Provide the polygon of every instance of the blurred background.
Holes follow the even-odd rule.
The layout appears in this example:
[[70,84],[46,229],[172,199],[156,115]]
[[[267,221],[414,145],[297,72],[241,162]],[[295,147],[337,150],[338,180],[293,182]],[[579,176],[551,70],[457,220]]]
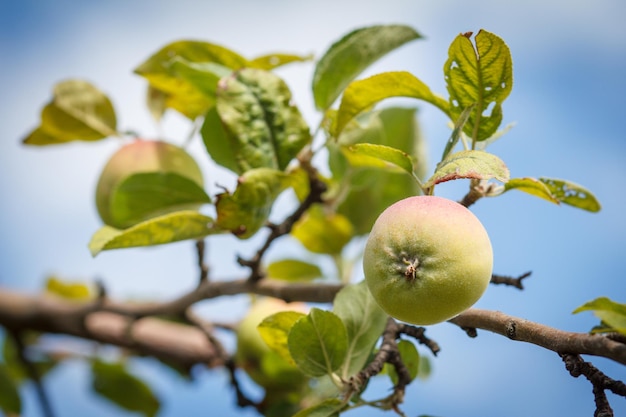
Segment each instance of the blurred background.
[[[504,105],[504,123],[516,122],[515,128],[489,149],[507,162],[513,177],[540,176],[569,179],[592,189],[604,208],[596,215],[566,206],[559,207],[523,193],[510,192],[500,198],[481,200],[473,209],[489,231],[495,251],[495,273],[514,276],[532,270],[524,291],[492,286],[476,306],[501,311],[566,330],[585,332],[598,322],[590,313],[571,315],[572,309],[601,295],[625,303],[626,238],[625,195],[621,188],[626,182],[626,143],[623,139],[626,85],[626,3],[619,0],[502,2],[494,0],[454,1],[368,0],[268,1],[81,1],[0,1],[0,80],[2,87],[0,118],[0,286],[31,293],[39,292],[50,273],[72,280],[103,280],[111,296],[123,299],[167,299],[189,290],[197,283],[194,246],[188,241],[162,247],[105,252],[93,259],[86,244],[101,224],[92,198],[100,169],[119,145],[116,140],[38,148],[21,146],[21,139],[39,123],[39,111],[50,98],[53,84],[72,76],[89,80],[110,96],[118,114],[118,129],[139,131],[144,137],[163,137],[182,145],[191,128],[179,115],[169,114],[158,128],[145,107],[145,81],[131,70],[166,43],[181,39],[205,40],[226,46],[249,58],[275,51],[319,56],[335,41],[355,28],[379,23],[402,23],[415,27],[425,38],[401,47],[372,67],[365,75],[388,70],[409,70],[439,93],[446,94],[442,70],[450,43],[458,33],[485,29],[502,37],[511,49],[514,65],[514,89]],[[472,340],[454,326],[445,323],[430,327],[427,334],[442,346],[441,354],[432,360],[433,376],[409,385],[403,410],[409,415],[464,416],[593,415],[594,406],[590,383],[570,377],[557,354],[484,332]],[[223,370],[197,373],[191,383],[148,359],[134,361],[132,370],[145,379],[163,401],[159,416],[256,415],[253,411],[236,409],[235,398]],[[131,415],[91,393],[89,366],[76,359],[56,368],[44,379],[58,415]],[[234,263],[236,254],[246,255],[258,246],[258,238],[244,244],[227,235],[209,243],[211,273],[222,280],[241,276]],[[291,86],[295,100],[312,126],[318,122],[310,91],[313,63],[292,64],[277,71]],[[400,103],[418,107],[421,125],[434,164],[450,134],[444,117],[435,109],[416,101]],[[233,297],[197,306],[210,320],[237,321],[247,300]],[[234,179],[212,166],[198,137],[189,148],[204,168],[206,184],[233,187]],[[42,415],[31,385],[23,387],[24,417]],[[626,380],[626,367],[605,360],[589,359],[613,378]],[[439,185],[437,194],[457,199],[465,193],[467,183]],[[616,415],[626,415],[626,400],[608,394]],[[361,409],[351,415],[378,416],[380,411]],[[275,257],[295,248],[278,245],[272,251]],[[382,394],[390,386],[383,381],[372,384]]]

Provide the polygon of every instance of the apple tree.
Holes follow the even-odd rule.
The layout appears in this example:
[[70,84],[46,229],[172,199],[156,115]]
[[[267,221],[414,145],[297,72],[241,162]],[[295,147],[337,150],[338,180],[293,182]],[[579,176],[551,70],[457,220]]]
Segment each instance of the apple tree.
[[[626,385],[597,369],[586,357],[596,355],[626,366],[626,305],[605,297],[589,301],[574,312],[591,311],[599,318],[597,327],[576,334],[494,311],[470,308],[489,282],[521,289],[530,272],[515,276],[492,272],[491,245],[478,219],[456,218],[474,204],[511,192],[522,192],[549,202],[598,213],[600,205],[590,190],[570,181],[555,178],[511,177],[505,162],[488,149],[493,142],[506,136],[509,126],[503,126],[503,105],[514,84],[511,51],[501,38],[485,30],[460,34],[453,39],[443,69],[447,92],[441,96],[409,71],[393,71],[360,77],[369,66],[388,53],[422,37],[415,29],[404,25],[380,25],[356,29],[335,42],[319,58],[279,52],[249,58],[223,46],[205,41],[178,40],[151,53],[134,71],[147,82],[147,107],[158,122],[174,111],[188,119],[191,133],[175,140],[147,137],[119,128],[113,103],[97,86],[80,79],[65,79],[54,86],[53,96],[41,111],[41,123],[22,140],[26,147],[59,146],[72,141],[118,141],[119,148],[103,168],[96,191],[96,203],[102,223],[87,245],[93,256],[110,251],[190,240],[197,255],[198,283],[190,292],[163,302],[135,302],[111,299],[103,282],[83,283],[51,276],[38,296],[0,290],[0,323],[7,331],[0,366],[0,407],[7,415],[19,415],[22,401],[17,388],[26,380],[33,380],[45,416],[53,415],[43,376],[66,358],[50,350],[31,351],[44,333],[64,334],[119,348],[118,360],[101,357],[95,350],[84,357],[91,365],[94,392],[125,409],[149,416],[157,415],[161,401],[126,365],[134,355],[153,357],[185,374],[195,367],[227,369],[235,403],[268,416],[334,416],[363,407],[374,407],[404,416],[403,399],[413,380],[429,376],[431,360],[442,348],[423,325],[447,320],[471,337],[484,330],[551,350],[573,377],[584,376],[590,383],[589,401],[595,401],[596,416],[614,415],[605,392],[626,397]],[[414,208],[393,212],[396,221],[376,234],[377,243],[363,253],[366,238],[381,212],[404,198],[433,198],[440,183],[463,180],[469,188],[457,201],[431,205],[428,216]],[[429,169],[414,108],[389,105],[391,97],[438,109],[450,120],[450,138],[431,146],[441,147],[441,159]],[[252,255],[222,260],[238,264],[245,273],[235,278],[214,277],[206,256],[216,236],[227,234],[242,242],[255,237],[260,243]],[[272,70],[283,65],[313,65],[312,93],[319,118],[313,125],[303,117],[286,83]],[[250,309],[240,321],[222,324],[193,310],[198,303],[230,296],[249,297]],[[215,176],[203,171],[184,146],[200,139],[215,169],[228,172],[235,185],[210,193],[205,180]],[[282,242],[300,245],[316,257],[268,258],[269,249]],[[262,400],[250,399],[240,381],[248,377],[265,390]],[[417,248],[421,256],[449,256],[439,262],[417,261],[404,252],[404,244]],[[391,255],[384,243],[391,235],[405,242]],[[381,394],[368,385],[371,379],[385,380],[389,389]],[[236,349],[228,349],[222,334],[236,338]],[[364,260],[366,280],[353,271]],[[412,319],[419,308],[427,323]],[[390,279],[401,264],[400,278]],[[456,299],[465,300],[457,312]],[[421,220],[427,227],[413,229]]]

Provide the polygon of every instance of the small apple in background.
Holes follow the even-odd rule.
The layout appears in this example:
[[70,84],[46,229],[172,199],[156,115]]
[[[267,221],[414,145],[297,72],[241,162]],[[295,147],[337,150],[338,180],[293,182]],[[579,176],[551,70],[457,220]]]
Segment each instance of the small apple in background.
[[[111,198],[116,186],[129,176],[137,173],[154,172],[172,173],[180,175],[192,180],[202,187],[203,183],[203,176],[195,160],[183,149],[177,146],[163,141],[145,140],[138,139],[120,148],[109,160],[102,171],[96,190],[96,204],[99,215],[105,224],[118,228],[127,228],[133,224],[120,223],[115,220],[111,213]],[[175,209],[180,210],[181,206]]]
[[238,326],[237,331],[237,350],[235,356],[235,362],[240,367],[259,385],[265,388],[267,392],[286,391],[300,391],[308,379],[295,365],[282,358],[279,354],[270,349],[261,336],[257,327],[265,318],[273,314],[284,311],[295,311],[306,313],[306,305],[298,302],[288,303],[279,299],[267,297],[256,300]]
[[382,309],[394,318],[416,325],[426,325],[438,323],[452,318],[470,307],[482,296],[492,277],[493,253],[488,234],[481,223],[470,210],[456,202],[436,196],[415,196],[400,201],[387,208],[378,218],[374,224],[365,247],[363,265],[366,282],[371,293]]

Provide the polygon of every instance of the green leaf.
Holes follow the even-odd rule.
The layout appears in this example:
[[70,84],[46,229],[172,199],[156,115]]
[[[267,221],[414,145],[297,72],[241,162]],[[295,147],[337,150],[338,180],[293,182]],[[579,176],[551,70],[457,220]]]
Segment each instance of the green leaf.
[[467,122],[468,118],[475,107],[475,105],[472,105],[465,109],[464,109],[455,123],[452,133],[447,143],[442,156],[442,161],[446,158],[457,144],[461,137],[462,131]]
[[211,199],[205,192],[203,188],[192,179],[170,172],[145,172],[131,175],[127,177],[114,188],[110,201],[110,213],[113,224],[130,226],[160,214],[167,212],[186,210],[196,210],[203,204],[210,203]]
[[582,186],[569,181],[549,178],[540,178],[538,179],[548,187],[553,197],[562,203],[591,212],[597,212],[601,210],[601,205],[593,194],[588,190]]
[[215,107],[212,107],[206,114],[200,132],[207,151],[215,163],[232,171],[238,174],[243,174],[250,165],[244,160],[239,162],[235,152],[236,140],[225,128],[219,116]]
[[314,204],[294,225],[290,234],[297,239],[311,252],[325,254],[339,254],[345,245],[350,241],[353,236],[353,228],[349,220],[340,214],[326,211],[323,205],[319,204]]
[[338,417],[341,411],[348,406],[338,399],[334,398],[324,400],[324,401],[316,405],[302,410],[295,414],[293,417]]
[[367,143],[358,143],[353,145],[341,148],[350,165],[357,167],[367,167],[384,169],[386,170],[399,168],[413,176],[414,166],[413,161],[410,155],[398,149],[389,146]]
[[449,116],[449,104],[442,98],[432,93],[428,86],[409,72],[386,72],[361,80],[354,81],[347,86],[344,93],[338,110],[336,123],[332,133],[337,138],[349,121],[362,112],[370,108],[375,104],[387,98],[394,97],[408,97],[426,101],[436,106]]
[[23,144],[34,145],[43,145],[58,144],[76,140],[87,141],[96,141],[110,136],[117,135],[116,128],[116,115],[112,104],[108,97],[93,85],[85,81],[77,79],[70,79],[56,84],[53,91],[53,99],[42,109],[40,126],[33,131],[23,140]]
[[370,65],[388,53],[408,42],[422,37],[414,29],[403,25],[380,25],[358,29],[346,35],[330,47],[318,62],[316,66],[312,85],[315,104],[319,110],[327,110],[351,81]]
[[489,138],[496,132],[502,121],[502,112],[501,105],[508,96],[513,86],[512,61],[509,49],[502,39],[487,31],[481,30],[475,37],[476,47],[470,40],[471,33],[458,35],[449,48],[447,60],[444,67],[444,71],[450,103],[450,110],[452,114],[452,120],[458,120],[463,110],[472,105],[477,105],[464,130],[474,141],[481,141]]
[[516,178],[511,179],[506,183],[504,185],[504,192],[515,189],[539,197],[556,204],[559,204],[559,200],[554,197],[551,192],[549,187],[544,183],[537,179],[528,177]]
[[0,410],[1,410],[8,415],[12,414],[19,415],[21,412],[22,404],[18,389],[16,384],[10,376],[4,363],[0,363]]
[[[420,356],[414,344],[407,340],[400,340],[397,345],[402,361],[409,372],[412,381],[418,376],[420,363]],[[397,384],[399,379],[394,366],[388,363],[383,366],[386,368],[386,372],[395,386]]]
[[307,316],[303,313],[292,311],[283,311],[266,317],[257,327],[262,338],[269,347],[290,363],[296,365],[289,352],[288,341],[288,336],[294,324],[301,318]]
[[624,335],[626,335],[626,304],[623,304],[615,302],[606,297],[600,297],[579,307],[573,311],[574,314],[586,311],[592,311],[605,325],[609,327],[608,331],[614,331]]
[[313,308],[308,315],[298,320],[292,327],[288,337],[288,345],[291,356],[301,371],[310,376],[317,377],[331,374],[342,366],[346,358],[348,347],[348,338],[345,326],[339,317],[331,312]]
[[231,69],[222,65],[212,62],[201,62],[197,63],[188,61],[180,57],[176,57],[170,63],[171,69],[173,74],[186,81],[214,103],[216,96],[218,83],[220,79],[233,73]]
[[[222,46],[202,41],[179,40],[166,45],[151,56],[133,71],[147,79],[151,87],[161,92],[164,97],[165,107],[174,109],[192,120],[204,114],[215,102],[198,89],[196,83],[190,81],[190,74],[181,69],[180,63],[214,63],[233,70],[239,69],[248,65],[248,61],[237,53]],[[171,65],[176,62],[180,64]]]
[[81,282],[71,282],[65,281],[55,276],[49,276],[46,281],[46,292],[50,293],[69,300],[82,301],[88,300],[94,297],[91,285]]
[[147,384],[127,371],[124,365],[120,363],[106,363],[96,359],[92,364],[93,382],[92,381],[94,391],[109,400],[128,411],[139,412],[145,416],[152,417],[156,415],[159,410],[160,404],[158,399]]
[[108,226],[104,226],[93,235],[89,245],[92,256],[95,256],[104,250],[159,245],[190,239],[197,239],[220,232],[213,227],[213,219],[196,211],[186,210],[167,214],[147,220],[127,229],[121,230]]
[[290,63],[311,61],[314,57],[311,55],[301,56],[301,55],[278,53],[272,53],[257,57],[251,60],[249,66],[255,68],[266,70],[271,70],[276,68]]
[[322,271],[317,265],[294,259],[284,259],[282,260],[273,262],[267,266],[266,271],[269,278],[293,282],[311,281],[322,276]]
[[216,208],[217,212],[217,228],[230,231],[241,239],[247,239],[256,233],[266,222],[269,216],[273,203],[280,193],[290,185],[290,177],[285,172],[267,168],[259,168],[248,171],[239,178],[237,188],[233,194],[226,192],[217,196]]
[[377,340],[381,337],[387,321],[388,316],[376,303],[363,280],[360,284],[346,286],[336,295],[333,305],[333,311],[342,321],[346,327],[349,343],[346,361],[343,366],[343,377],[348,378],[361,370],[369,357]]
[[467,150],[451,154],[446,159],[439,163],[435,172],[431,178],[423,185],[427,188],[443,182],[459,179],[470,179],[485,180],[494,178],[499,181],[506,183],[509,179],[509,170],[501,159],[493,154],[483,151]]
[[237,164],[241,171],[263,167],[284,170],[290,162],[311,139],[309,128],[297,107],[292,102],[291,92],[282,79],[270,72],[256,69],[244,69],[220,81],[218,88],[217,109],[219,116],[234,141],[230,144]]

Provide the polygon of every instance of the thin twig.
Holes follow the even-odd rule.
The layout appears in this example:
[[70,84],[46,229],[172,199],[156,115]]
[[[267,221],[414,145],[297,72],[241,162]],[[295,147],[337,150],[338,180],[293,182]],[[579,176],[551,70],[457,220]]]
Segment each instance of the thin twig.
[[418,327],[406,324],[398,324],[398,332],[405,334],[412,337],[422,344],[428,347],[435,357],[441,350],[438,344],[433,340],[425,336],[425,331],[427,330],[423,327]]
[[205,261],[206,243],[204,239],[200,239],[196,241],[197,263],[200,271],[199,280],[199,286],[204,282],[208,281],[209,270],[208,266]]
[[515,277],[493,274],[490,283],[496,285],[500,284],[502,285],[511,286],[522,290],[524,289],[522,281],[527,278],[533,273],[529,271],[517,277]]

